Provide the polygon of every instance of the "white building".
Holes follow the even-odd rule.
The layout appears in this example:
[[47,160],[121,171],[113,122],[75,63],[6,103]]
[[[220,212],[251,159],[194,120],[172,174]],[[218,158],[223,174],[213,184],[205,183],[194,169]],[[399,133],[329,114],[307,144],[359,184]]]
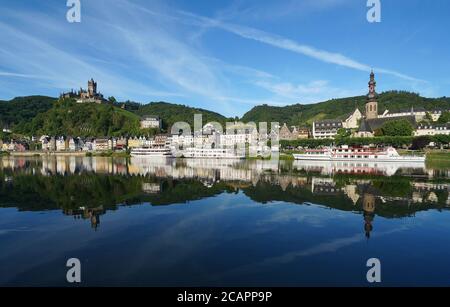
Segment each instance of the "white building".
[[438,121],[441,116],[445,111],[441,110],[434,110],[429,112],[428,112],[431,116],[433,122],[434,122]]
[[84,145],[81,139],[79,138],[70,138],[68,144],[68,149],[71,151],[79,151],[83,149],[83,145]]
[[416,120],[417,121],[421,121],[425,119],[427,115],[427,113],[431,116],[431,120],[434,122],[438,121],[443,112],[447,112],[444,110],[437,110],[427,111],[423,108],[416,108],[412,107],[411,109],[406,109],[394,112],[390,112],[389,110],[385,110],[383,114],[378,117],[385,118],[393,118],[407,116],[415,116]]
[[83,145],[82,150],[85,151],[93,151],[94,149],[94,140],[92,139],[86,139]]
[[94,140],[93,146],[93,150],[96,151],[107,151],[111,149],[111,143],[109,139],[98,138]]
[[210,134],[198,134],[194,135],[194,147],[199,148],[216,148],[220,146],[220,136],[221,134],[217,132],[213,132]]
[[357,129],[361,120],[363,119],[363,115],[357,107],[353,112],[340,119],[331,119],[318,121],[313,123],[312,131],[312,135],[314,139],[319,139],[334,138],[337,134],[339,129]]
[[392,118],[410,116],[415,116],[416,120],[416,121],[420,121],[424,119],[426,117],[427,111],[423,108],[416,108],[411,107],[411,109],[407,109],[401,110],[394,112],[390,112],[389,110],[385,110],[383,114],[378,116],[380,118]]
[[363,115],[359,109],[357,107],[352,113],[347,116],[343,122],[343,128],[350,129],[357,129],[360,121],[363,117]]
[[221,134],[220,137],[220,142],[219,142],[222,147],[225,147],[230,148],[236,146],[245,146],[245,144],[253,144],[254,141],[256,145],[257,139],[257,135],[258,134],[254,135],[251,133],[244,133],[240,134]]
[[323,120],[321,121],[313,122],[313,126],[312,131],[314,140],[315,139],[322,139],[333,138],[336,136],[339,129],[343,128],[343,122],[342,122],[338,120]]
[[45,151],[50,151],[51,149],[51,138],[48,136],[41,136],[40,141],[42,146],[42,150]]
[[56,139],[56,151],[66,151],[68,149],[67,146],[65,137],[60,137]]
[[161,129],[162,127],[162,123],[161,119],[157,116],[146,116],[142,117],[140,122],[141,126],[142,129],[146,129],[151,128]]
[[171,144],[174,146],[178,146],[178,148],[187,148],[192,147],[194,143],[194,139],[193,135],[172,135],[171,140]]
[[415,137],[416,136],[426,136],[426,135],[430,136],[443,134],[446,135],[450,135],[450,124],[437,125],[435,124],[420,124],[414,132]]
[[144,146],[143,141],[143,137],[139,138],[135,136],[133,137],[128,139],[128,148],[133,149],[131,148],[136,148]]

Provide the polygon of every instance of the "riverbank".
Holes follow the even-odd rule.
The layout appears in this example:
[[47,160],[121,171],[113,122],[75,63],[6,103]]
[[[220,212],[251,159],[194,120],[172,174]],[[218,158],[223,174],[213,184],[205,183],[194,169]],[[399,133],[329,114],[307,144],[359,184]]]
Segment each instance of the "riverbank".
[[430,167],[442,169],[450,169],[450,151],[446,150],[448,151],[437,151],[427,152],[427,158],[426,162],[428,167]]
[[[266,160],[270,160],[274,157],[270,156],[268,157],[256,156],[258,157],[253,157],[247,156],[246,158],[245,156],[245,160],[251,161],[254,160],[260,160],[264,161]],[[280,153],[279,156],[279,160],[288,161],[294,160],[294,157],[290,154],[284,153]]]
[[410,150],[397,150],[400,155],[404,156],[411,155],[415,155],[422,156],[426,155],[427,159],[427,162],[449,162],[450,164],[450,150],[439,150],[435,149],[437,150],[420,150],[416,151]]
[[125,158],[129,158],[132,156],[127,152],[119,152],[107,151],[105,152],[91,152],[85,153],[86,156],[97,157],[112,157]]
[[[37,157],[56,156],[95,157],[106,157],[129,158],[132,156],[127,152],[115,152],[111,151],[101,152],[53,152],[31,151],[27,151],[25,152],[0,152],[0,157],[4,156],[23,157]],[[427,155],[427,164],[434,167],[441,167],[450,168],[450,150],[412,151],[398,150],[399,154],[404,155]],[[285,151],[279,154],[279,160],[284,160],[289,161],[294,160],[293,153],[303,153],[299,151]],[[272,158],[254,157],[247,157],[246,160],[269,160]]]
[[9,155],[15,157],[36,157],[55,156],[84,156],[87,154],[83,152],[52,152],[32,151],[26,151],[24,152],[9,152]]
[[84,156],[91,157],[121,157],[126,158],[130,157],[130,154],[126,152],[114,152],[110,151],[104,152],[54,152],[32,151],[26,151],[24,152],[8,152],[4,153],[4,152],[0,153],[0,156],[6,155],[4,156],[23,157],[35,157],[58,156],[65,156],[86,157]]

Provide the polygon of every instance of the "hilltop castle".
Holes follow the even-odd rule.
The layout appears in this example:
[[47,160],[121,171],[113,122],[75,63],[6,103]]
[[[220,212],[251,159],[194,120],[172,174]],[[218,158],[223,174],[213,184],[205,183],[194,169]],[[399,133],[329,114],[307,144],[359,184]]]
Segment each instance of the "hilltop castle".
[[71,98],[76,99],[77,104],[78,103],[96,103],[100,104],[106,101],[101,93],[97,92],[97,82],[96,82],[91,78],[92,79],[88,81],[88,88],[89,89],[85,90],[82,88],[77,92],[76,92],[72,89],[70,92],[64,93],[60,95],[60,98]]

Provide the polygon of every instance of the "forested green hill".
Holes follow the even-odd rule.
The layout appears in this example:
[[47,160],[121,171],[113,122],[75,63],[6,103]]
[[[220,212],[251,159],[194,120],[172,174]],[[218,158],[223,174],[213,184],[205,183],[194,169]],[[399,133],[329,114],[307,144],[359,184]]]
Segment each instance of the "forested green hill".
[[45,112],[52,108],[53,104],[57,99],[55,98],[44,96],[29,96],[27,97],[17,97],[9,101],[0,101],[0,127],[11,127],[21,122],[31,121],[37,114]]
[[56,136],[61,135],[70,136],[111,136],[134,135],[140,134],[140,128],[139,117],[135,114],[107,104],[98,104],[92,103],[82,104],[78,104],[71,100],[61,100],[54,103],[53,107],[47,111],[39,114],[30,121],[22,121],[14,127],[14,132],[29,135],[49,135]]
[[[352,112],[357,106],[363,114],[366,101],[366,96],[357,96],[339,99],[334,99],[319,103],[306,105],[298,104],[281,107],[277,107],[265,105],[257,106],[245,114],[242,119],[245,122],[253,121],[256,122],[269,122],[273,121],[293,125],[299,125],[302,123],[306,123],[310,124],[315,120],[341,118]],[[440,98],[425,98],[413,93],[395,91],[391,91],[380,94],[378,98],[379,112],[381,113],[388,108],[391,112],[414,107],[415,109],[422,108],[430,111],[436,109],[445,109],[450,110],[450,98],[446,97]]]
[[[128,135],[138,135],[143,133],[139,128],[139,117],[145,115],[156,115],[163,119],[163,128],[167,131],[176,121],[188,122],[193,128],[194,114],[203,114],[203,124],[214,121],[224,124],[235,119],[228,118],[216,112],[198,108],[164,102],[154,102],[147,104],[141,104],[132,102],[109,104],[77,104],[72,101],[59,101],[55,98],[43,96],[17,97],[10,101],[0,101],[0,127],[10,127],[17,133],[31,135],[47,134],[53,135],[99,136]],[[297,104],[280,107],[265,105],[256,106],[248,112],[240,119],[244,122],[277,122],[292,125],[310,124],[315,120],[341,118],[345,117],[357,107],[363,112],[366,101],[365,95],[340,99],[334,99],[314,104]],[[389,91],[379,95],[378,100],[380,113],[387,109],[393,112],[413,107],[416,109],[423,108],[429,111],[440,109],[450,110],[450,98],[426,98],[410,92]],[[124,105],[125,109],[119,107]]]
[[163,127],[167,129],[172,126],[176,122],[181,122],[181,121],[189,123],[193,128],[194,116],[196,114],[202,114],[203,124],[214,121],[224,124],[227,120],[227,118],[221,114],[203,109],[195,108],[183,105],[164,102],[153,102],[142,106],[137,110],[135,112],[140,115],[157,115],[163,119]]

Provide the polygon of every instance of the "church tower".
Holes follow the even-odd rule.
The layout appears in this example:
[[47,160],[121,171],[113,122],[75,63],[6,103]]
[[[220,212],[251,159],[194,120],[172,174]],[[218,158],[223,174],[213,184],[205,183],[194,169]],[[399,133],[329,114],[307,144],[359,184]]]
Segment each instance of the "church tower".
[[373,119],[378,118],[378,117],[377,94],[375,90],[376,88],[376,84],[374,72],[372,71],[370,75],[369,88],[369,92],[367,96],[367,101],[365,110],[366,118],[367,119]]

